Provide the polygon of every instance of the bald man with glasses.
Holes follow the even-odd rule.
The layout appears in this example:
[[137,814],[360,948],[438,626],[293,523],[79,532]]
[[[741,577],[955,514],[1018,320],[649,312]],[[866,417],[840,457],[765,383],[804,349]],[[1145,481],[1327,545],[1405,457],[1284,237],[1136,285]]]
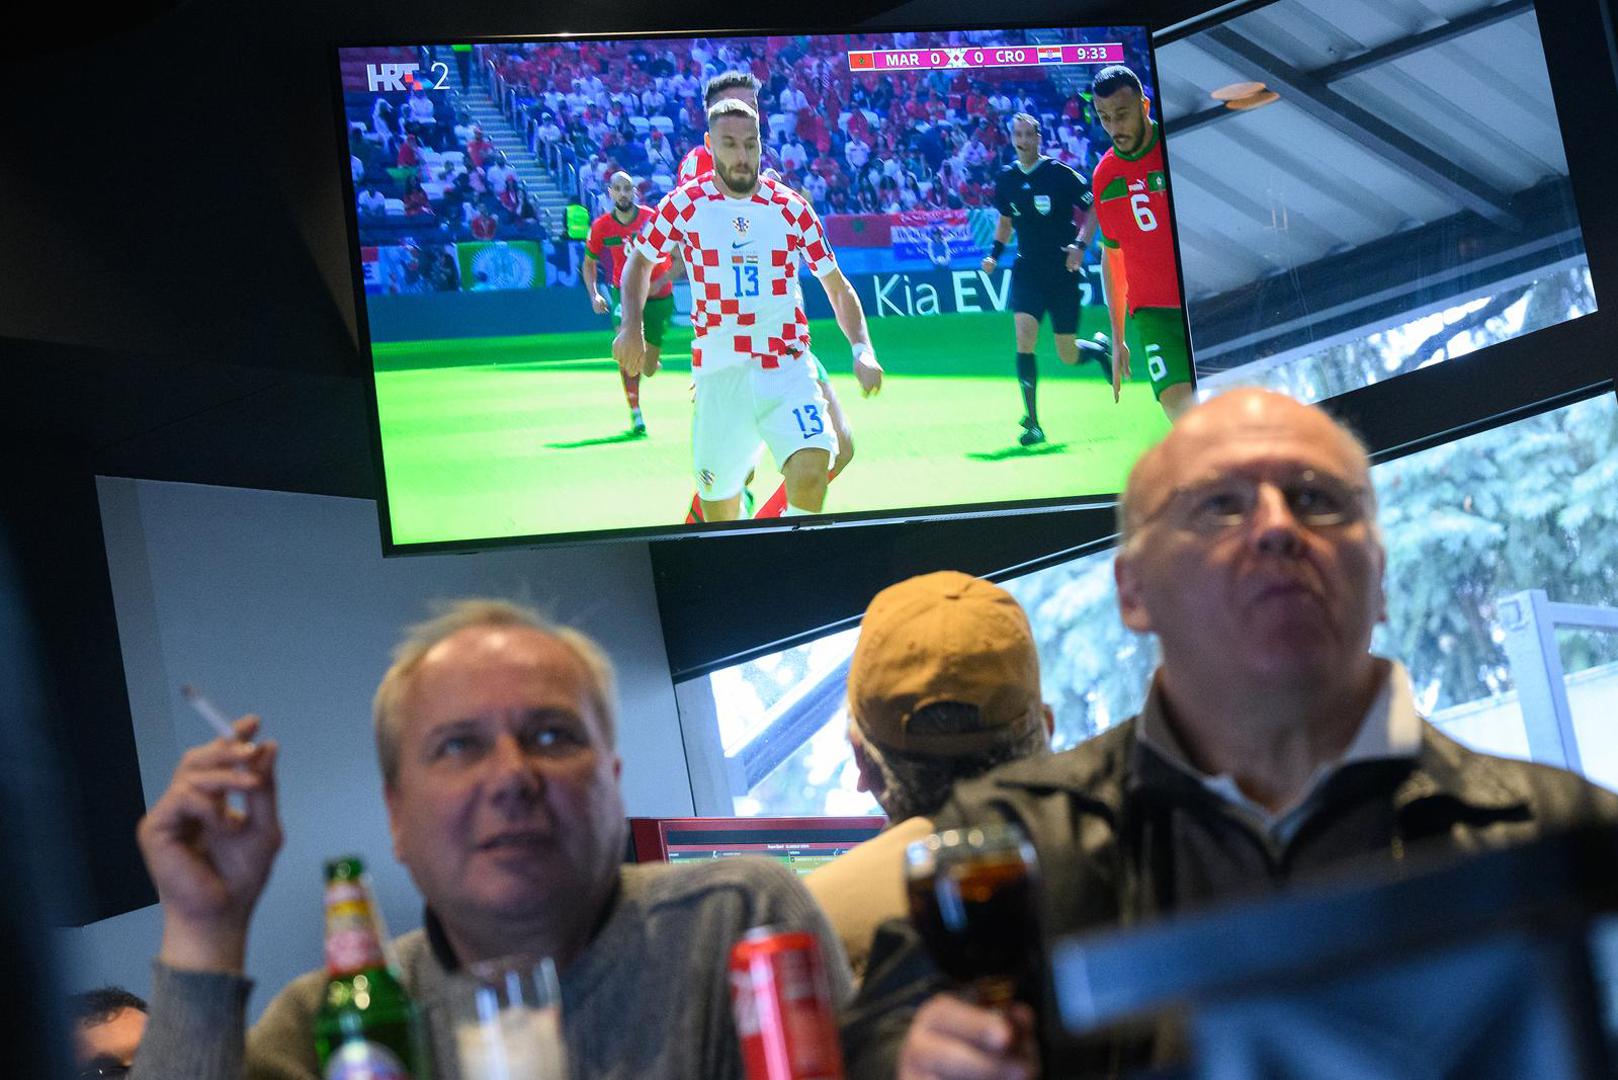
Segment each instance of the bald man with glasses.
[[[1267,391],[1238,389],[1194,409],[1134,467],[1120,509],[1121,545],[1114,565],[1121,616],[1130,629],[1158,636],[1162,659],[1140,714],[1066,753],[1007,765],[958,788],[936,820],[939,829],[1000,819],[1020,823],[1035,845],[1043,878],[1043,924],[1049,937],[1130,924],[1235,896],[1275,889],[1351,862],[1374,866],[1424,852],[1465,852],[1523,842],[1560,827],[1618,820],[1618,798],[1567,771],[1470,752],[1420,718],[1404,667],[1370,652],[1372,629],[1383,617],[1385,560],[1365,449],[1322,411]],[[845,1025],[852,1077],[951,1078],[1115,1075],[1170,1062],[1176,1049],[1170,1033],[1148,1028],[1083,1044],[1057,1043],[1050,997],[1008,1010],[988,1010],[944,992],[909,927],[890,922],[874,943],[866,981]]]

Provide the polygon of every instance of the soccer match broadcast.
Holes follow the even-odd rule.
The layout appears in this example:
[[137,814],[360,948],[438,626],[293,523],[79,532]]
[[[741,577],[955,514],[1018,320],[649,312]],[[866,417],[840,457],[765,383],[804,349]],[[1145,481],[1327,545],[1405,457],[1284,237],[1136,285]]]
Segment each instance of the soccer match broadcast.
[[1152,57],[1144,27],[513,41],[339,48],[339,75],[350,164],[357,280],[372,368],[390,547],[491,542],[577,541],[1020,510],[1108,498],[1122,489],[1129,467],[1193,401],[1193,381]]

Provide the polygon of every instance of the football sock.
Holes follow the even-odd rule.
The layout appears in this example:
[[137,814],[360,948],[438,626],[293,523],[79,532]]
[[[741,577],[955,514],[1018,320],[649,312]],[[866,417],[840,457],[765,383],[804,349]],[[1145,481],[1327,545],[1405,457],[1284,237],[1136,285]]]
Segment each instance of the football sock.
[[1036,401],[1036,392],[1038,376],[1035,354],[1018,352],[1016,356],[1017,377],[1024,401],[1028,424],[1032,426],[1039,426]]
[[783,482],[767,500],[761,505],[753,516],[759,519],[777,517],[782,516],[787,506],[785,482]]
[[700,496],[694,493],[684,521],[687,524],[700,523],[704,520]]
[[621,380],[627,402],[631,410],[638,413],[639,407],[639,387],[641,375],[629,376],[620,371]]

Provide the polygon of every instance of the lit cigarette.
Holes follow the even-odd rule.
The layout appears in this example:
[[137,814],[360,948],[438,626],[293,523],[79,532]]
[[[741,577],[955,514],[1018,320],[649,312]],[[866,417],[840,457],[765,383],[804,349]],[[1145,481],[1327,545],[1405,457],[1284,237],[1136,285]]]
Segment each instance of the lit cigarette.
[[215,731],[220,737],[230,741],[237,741],[237,735],[230,720],[196,688],[189,684],[181,686],[182,695],[188,703]]

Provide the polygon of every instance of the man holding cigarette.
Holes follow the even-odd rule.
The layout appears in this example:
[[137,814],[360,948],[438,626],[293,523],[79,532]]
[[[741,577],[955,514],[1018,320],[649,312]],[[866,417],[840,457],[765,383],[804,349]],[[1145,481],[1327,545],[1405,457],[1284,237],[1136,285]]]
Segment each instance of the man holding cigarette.
[[[576,1075],[607,1078],[740,1076],[741,1067],[730,1007],[726,960],[730,944],[752,926],[771,924],[818,934],[837,1000],[847,996],[849,971],[822,916],[789,870],[763,860],[726,860],[690,867],[620,866],[627,827],[619,783],[612,670],[605,656],[588,637],[511,604],[467,600],[411,632],[377,691],[374,712],[376,741],[395,856],[409,869],[426,902],[425,927],[393,942],[402,980],[418,1002],[429,1002],[462,963],[516,954],[554,959],[561,974],[563,1029]],[[138,840],[164,906],[164,938],[154,977],[150,1026],[136,1062],[136,1077],[318,1079],[313,1023],[326,981],[313,971],[283,988],[251,1031],[243,1034],[243,1007],[250,984],[242,975],[249,921],[281,840],[275,802],[273,742],[255,743],[257,718],[237,720],[234,740],[219,739],[185,754],[172,784],[139,825]],[[437,1078],[454,1080],[452,1054],[439,1052]],[[244,805],[233,809],[227,796],[237,791]]]

